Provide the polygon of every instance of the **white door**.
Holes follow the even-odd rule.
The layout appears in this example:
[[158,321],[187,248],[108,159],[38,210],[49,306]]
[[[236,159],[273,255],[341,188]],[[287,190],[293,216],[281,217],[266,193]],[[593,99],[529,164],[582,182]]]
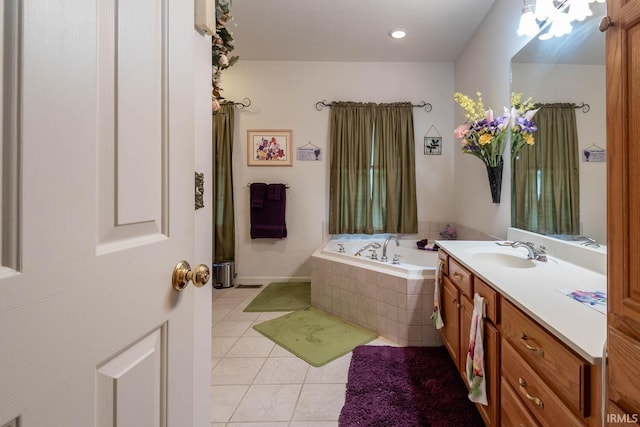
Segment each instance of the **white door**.
[[203,417],[193,414],[207,407],[210,397],[194,394],[194,377],[210,375],[204,363],[194,363],[196,300],[206,288],[196,289],[191,283],[180,293],[171,286],[172,269],[181,259],[193,264],[209,261],[194,259],[194,53],[193,0],[1,0],[0,34],[2,50],[0,89],[2,93],[2,269],[0,273],[0,426],[19,418],[19,427],[159,426],[188,427]]

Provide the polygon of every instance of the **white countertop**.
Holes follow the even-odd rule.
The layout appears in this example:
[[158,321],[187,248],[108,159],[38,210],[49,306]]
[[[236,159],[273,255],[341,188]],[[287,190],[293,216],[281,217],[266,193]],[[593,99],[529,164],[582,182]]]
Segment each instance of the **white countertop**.
[[601,364],[606,336],[606,315],[561,293],[559,289],[591,291],[606,291],[606,275],[570,263],[554,257],[548,257],[548,262],[531,261],[535,266],[531,268],[516,268],[504,266],[478,259],[474,254],[487,251],[497,253],[520,255],[523,259],[527,258],[527,248],[502,247],[491,241],[458,241],[438,240],[437,244],[458,260],[463,265],[489,284],[511,302],[548,330],[561,341],[592,364]]

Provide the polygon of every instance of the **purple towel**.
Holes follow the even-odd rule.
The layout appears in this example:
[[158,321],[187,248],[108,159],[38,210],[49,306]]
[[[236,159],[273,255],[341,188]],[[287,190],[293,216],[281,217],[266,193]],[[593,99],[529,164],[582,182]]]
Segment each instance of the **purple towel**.
[[262,208],[264,203],[265,197],[265,192],[267,188],[267,183],[253,183],[250,187],[250,204],[251,208]]
[[[261,238],[283,238],[287,237],[287,231],[285,218],[286,204],[286,187],[282,184],[270,184],[268,188],[276,186],[279,190],[274,190],[275,193],[279,193],[279,198],[275,200],[269,197],[263,198],[263,202],[262,207],[257,207],[251,206],[250,214],[251,230],[250,234],[252,239]],[[266,190],[268,195],[270,190]]]
[[280,200],[281,191],[285,188],[282,184],[272,184],[267,186],[267,198],[270,200]]

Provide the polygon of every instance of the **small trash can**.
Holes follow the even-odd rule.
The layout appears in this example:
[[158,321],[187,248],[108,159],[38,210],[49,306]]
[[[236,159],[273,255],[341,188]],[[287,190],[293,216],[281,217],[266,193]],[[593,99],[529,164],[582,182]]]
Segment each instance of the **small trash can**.
[[234,286],[233,282],[234,266],[234,261],[226,261],[219,263],[214,263],[214,287],[219,289],[224,288],[233,288]]

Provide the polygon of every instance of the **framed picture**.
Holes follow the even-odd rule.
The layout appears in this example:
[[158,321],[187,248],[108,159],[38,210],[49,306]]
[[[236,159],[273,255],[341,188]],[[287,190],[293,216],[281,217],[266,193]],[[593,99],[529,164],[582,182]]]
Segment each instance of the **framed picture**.
[[442,136],[424,136],[424,155],[442,155]]
[[291,166],[293,154],[292,151],[292,130],[247,130],[247,158],[248,166]]

